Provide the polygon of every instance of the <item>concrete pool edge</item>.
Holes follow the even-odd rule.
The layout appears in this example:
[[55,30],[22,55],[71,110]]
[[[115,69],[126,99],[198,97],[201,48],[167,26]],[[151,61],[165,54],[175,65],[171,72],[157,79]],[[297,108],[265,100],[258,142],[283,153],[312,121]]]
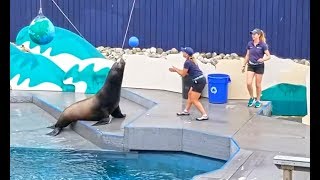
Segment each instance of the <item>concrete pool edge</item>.
[[214,180],[229,179],[245,162],[250,156],[253,152],[248,150],[241,149],[240,147],[233,138],[229,138],[230,140],[230,157],[222,167],[216,170],[201,174],[194,176],[193,179],[194,180],[210,179]]

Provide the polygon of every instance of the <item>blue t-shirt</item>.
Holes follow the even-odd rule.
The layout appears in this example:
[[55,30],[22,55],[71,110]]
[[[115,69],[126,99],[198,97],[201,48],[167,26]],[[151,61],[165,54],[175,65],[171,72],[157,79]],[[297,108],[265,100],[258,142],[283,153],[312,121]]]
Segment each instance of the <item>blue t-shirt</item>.
[[263,62],[262,63],[257,61],[258,59],[263,58],[264,54],[264,51],[267,50],[268,50],[268,45],[266,43],[262,42],[259,42],[255,47],[253,41],[249,41],[247,46],[247,50],[249,50],[249,58],[250,64],[262,64]]
[[189,70],[187,71],[189,75],[192,79],[196,78],[204,74],[203,73],[201,70],[200,70],[198,65],[193,62],[191,61],[193,60],[187,59],[184,63],[184,68]]

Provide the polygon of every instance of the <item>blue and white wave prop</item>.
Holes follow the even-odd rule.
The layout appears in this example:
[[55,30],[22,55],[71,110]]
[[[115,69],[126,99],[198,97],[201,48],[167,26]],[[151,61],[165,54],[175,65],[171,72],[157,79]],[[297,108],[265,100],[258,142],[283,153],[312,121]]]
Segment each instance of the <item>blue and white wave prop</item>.
[[[65,91],[89,93],[95,93],[100,89],[104,82],[114,61],[106,59],[97,49],[84,39],[72,32],[62,28],[56,27],[56,33],[55,37],[50,43],[43,45],[39,45],[31,41],[28,35],[28,27],[24,27],[19,33],[16,39],[16,45],[12,43],[10,45],[10,84],[13,90],[33,90],[56,91]],[[31,52],[24,52],[18,47],[22,45],[28,48]]]

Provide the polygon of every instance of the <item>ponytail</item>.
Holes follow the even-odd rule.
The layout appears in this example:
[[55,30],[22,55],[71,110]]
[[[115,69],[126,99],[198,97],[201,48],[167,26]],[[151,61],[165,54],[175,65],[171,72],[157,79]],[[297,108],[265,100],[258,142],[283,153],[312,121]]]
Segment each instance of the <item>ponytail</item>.
[[261,33],[259,39],[259,40],[265,43],[266,43],[266,38],[265,34],[261,29]]
[[193,56],[189,56],[189,58],[193,63],[197,64],[197,62],[196,58],[192,55]]

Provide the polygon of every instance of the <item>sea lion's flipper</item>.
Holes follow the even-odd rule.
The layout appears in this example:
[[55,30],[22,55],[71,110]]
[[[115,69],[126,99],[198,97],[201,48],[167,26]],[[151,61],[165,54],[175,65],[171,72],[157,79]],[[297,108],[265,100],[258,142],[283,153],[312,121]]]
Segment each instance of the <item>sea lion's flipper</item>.
[[51,125],[53,126],[49,126],[46,128],[55,129],[55,125]]
[[122,114],[122,113],[119,106],[110,114],[114,117],[117,118],[122,118],[126,117],[126,114]]
[[112,121],[111,120],[109,117],[108,117],[101,119],[101,120],[91,126],[96,126],[108,124]]
[[59,128],[58,127],[54,128],[55,129],[51,132],[46,134],[52,136],[56,136],[57,135],[61,132],[62,128]]

